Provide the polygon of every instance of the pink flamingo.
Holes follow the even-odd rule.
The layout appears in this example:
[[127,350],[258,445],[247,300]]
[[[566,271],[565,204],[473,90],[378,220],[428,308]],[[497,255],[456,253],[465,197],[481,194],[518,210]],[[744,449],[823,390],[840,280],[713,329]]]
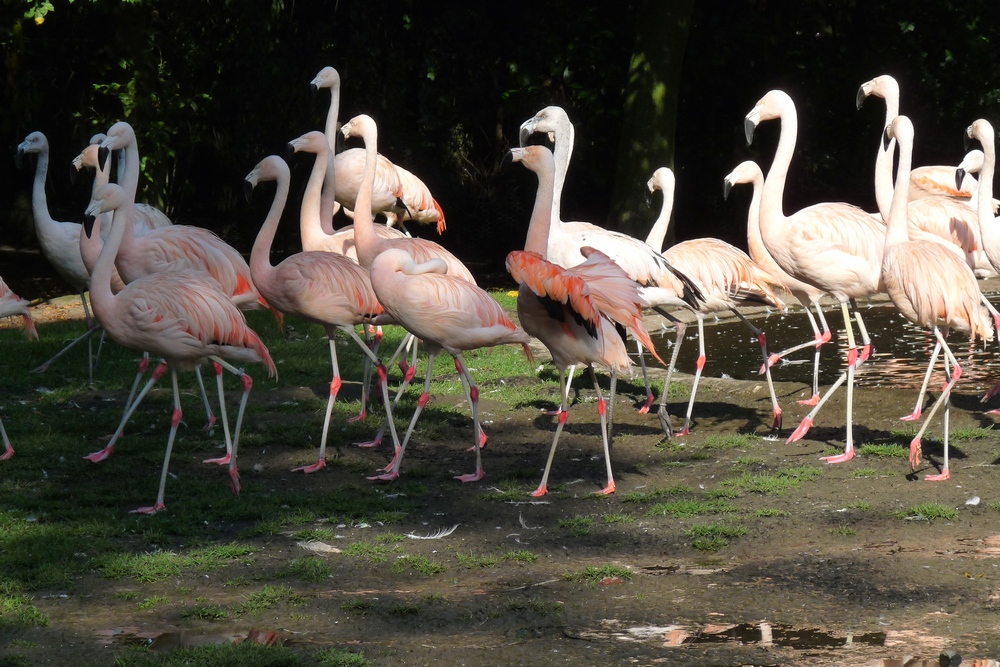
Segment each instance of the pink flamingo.
[[[764,244],[760,229],[760,202],[764,179],[763,173],[758,165],[752,161],[744,161],[724,178],[724,194],[727,199],[733,185],[741,183],[751,183],[754,189],[748,213],[747,234],[749,254],[753,261],[768,274],[778,280],[781,285],[797,299],[803,307],[814,333],[814,340],[804,342],[772,355],[768,358],[767,365],[772,366],[779,360],[792,353],[810,346],[815,346],[812,393],[810,399],[798,400],[799,404],[813,406],[820,400],[818,385],[821,346],[831,340],[832,336],[821,306],[821,300],[825,293],[820,289],[796,279],[783,270],[772,258]],[[822,333],[817,325],[817,316],[822,326]],[[816,317],[812,313],[811,308],[816,309]]]
[[[699,354],[684,424],[678,436],[690,434],[690,423],[699,382],[706,360],[704,337],[704,319],[708,313],[732,312],[752,331],[760,346],[773,409],[773,433],[780,428],[782,411],[778,402],[770,372],[765,334],[746,319],[738,309],[743,306],[767,304],[784,311],[784,305],[772,289],[778,282],[753,262],[747,254],[730,244],[716,238],[701,238],[682,241],[662,251],[663,256],[678,270],[696,282],[705,298],[695,309],[699,335]],[[669,168],[659,167],[646,184],[650,194],[660,189],[664,195],[660,212],[645,242],[659,252],[669,228],[673,201],[675,176]],[[665,412],[669,385],[665,385],[660,401],[660,411]]]
[[942,481],[950,478],[949,459],[949,427],[950,395],[962,372],[961,366],[945,340],[949,330],[969,332],[973,338],[980,336],[987,341],[994,337],[988,311],[981,304],[981,295],[974,272],[955,255],[933,242],[917,241],[908,239],[906,207],[914,128],[906,116],[896,116],[885,129],[884,144],[895,138],[899,148],[899,161],[894,192],[890,208],[882,262],[882,274],[886,290],[895,307],[911,322],[933,330],[937,342],[929,362],[929,370],[943,348],[945,373],[950,378],[909,446],[911,470],[920,463],[921,438],[935,412],[944,404],[944,463],[940,474],[925,476],[926,481]]
[[[18,315],[22,317],[24,327],[29,339],[39,339],[33,318],[28,308],[29,302],[15,294],[4,281],[0,278],[0,318]],[[0,436],[3,442],[5,450],[0,456],[0,460],[9,460],[15,453],[0,419]]]
[[[466,266],[452,253],[436,242],[420,238],[382,238],[376,234],[372,216],[371,198],[375,181],[377,154],[377,125],[369,115],[361,114],[348,121],[341,129],[345,138],[360,137],[364,142],[366,159],[364,177],[360,187],[355,212],[355,238],[359,263],[364,268],[369,268],[377,255],[391,248],[404,249],[419,265],[438,257],[447,264],[448,273],[474,285],[476,281]],[[403,382],[397,393],[397,400],[415,375],[415,364],[405,368]],[[384,425],[375,438],[363,446],[375,446],[381,441]]]
[[[427,187],[417,176],[379,154],[373,196],[373,210],[385,214],[389,227],[410,220],[423,224],[436,224],[438,235],[442,234],[446,227],[444,212]],[[329,88],[331,92],[331,101],[326,120],[325,133],[329,143],[331,161],[324,187],[322,221],[332,231],[332,219],[338,205],[334,201],[344,204],[345,209],[353,211],[362,179],[364,163],[364,153],[359,149],[348,150],[335,156],[337,123],[339,113],[340,77],[336,69],[328,66],[322,69],[310,83],[311,89],[315,92],[322,88]],[[335,174],[338,169],[343,172],[343,180],[338,183]]]
[[[676,330],[676,341],[668,372],[670,378],[686,329],[685,324],[668,312],[672,309],[687,308],[695,310],[702,299],[697,287],[689,278],[675,268],[657,251],[638,239],[585,222],[565,222],[561,220],[561,192],[570,161],[575,140],[575,131],[565,111],[559,106],[548,106],[520,125],[519,142],[523,147],[532,133],[545,133],[554,139],[554,192],[551,208],[553,223],[548,240],[547,259],[567,269],[584,262],[583,246],[595,248],[612,258],[640,287],[640,294],[649,307],[674,323]],[[646,380],[647,398],[639,413],[647,412],[655,400],[650,388],[640,348],[640,360]],[[665,409],[657,413],[664,431],[668,438],[674,433]],[[616,378],[612,375],[612,396]]]
[[462,482],[479,481],[484,475],[480,454],[482,435],[478,411],[479,391],[462,357],[463,351],[504,344],[521,344],[527,357],[531,361],[530,337],[514,325],[499,304],[482,289],[447,272],[447,264],[438,257],[417,265],[404,249],[391,248],[377,255],[371,266],[371,284],[380,302],[394,320],[427,345],[428,357],[424,388],[400,448],[384,474],[369,479],[388,480],[397,479],[407,444],[422,410],[428,401],[434,359],[443,349],[453,356],[470,405],[474,424],[473,450],[476,456],[475,472],[455,477]]
[[547,482],[560,434],[569,418],[569,370],[578,364],[586,364],[597,392],[607,478],[602,494],[612,494],[616,488],[612,472],[607,425],[607,407],[593,369],[595,363],[619,372],[630,371],[631,363],[623,340],[616,329],[620,324],[657,357],[642,318],[642,309],[645,305],[635,281],[604,253],[590,248],[582,249],[587,256],[584,262],[572,268],[565,268],[544,259],[550,246],[550,231],[561,223],[552,214],[553,188],[555,166],[551,151],[541,145],[511,149],[511,158],[538,174],[538,189],[523,251],[512,251],[506,259],[507,269],[519,284],[517,303],[519,321],[526,332],[539,339],[547,347],[560,374],[561,401],[557,425],[541,482],[532,495],[539,498],[547,493]]
[[853,391],[855,370],[871,356],[870,340],[860,313],[855,308],[855,318],[862,337],[863,347],[859,355],[852,328],[849,306],[856,298],[868,297],[884,290],[881,277],[882,248],[884,244],[885,227],[858,207],[843,203],[831,202],[816,204],[786,217],[782,210],[782,198],[785,180],[794,150],[797,131],[797,118],[794,103],[784,91],[772,90],[759,100],[745,118],[745,130],[748,143],[752,141],[754,131],[760,122],[777,119],[781,122],[780,137],[773,162],[763,185],[760,215],[760,229],[765,246],[778,265],[790,275],[828,293],[840,303],[848,342],[847,370],[830,388],[789,438],[788,443],[800,440],[808,431],[816,414],[840,385],[847,381],[846,446],[842,455],[823,458],[829,463],[846,462],[854,457],[853,436]]
[[[150,514],[164,509],[164,492],[172,446],[182,416],[177,380],[177,370],[191,369],[208,359],[238,375],[244,388],[231,444],[231,455],[228,471],[234,493],[239,493],[240,483],[237,462],[238,441],[247,399],[252,385],[252,378],[228,362],[263,362],[271,377],[276,377],[276,368],[263,342],[247,325],[243,315],[211,276],[201,271],[164,272],[142,277],[130,282],[117,295],[112,292],[110,282],[113,263],[127,229],[121,214],[126,213],[131,199],[117,184],[108,184],[99,190],[87,209],[89,231],[95,217],[106,211],[116,210],[111,232],[99,258],[92,277],[91,293],[96,313],[111,339],[123,346],[156,354],[164,359],[130,407],[118,429],[118,434],[144,396],[169,367],[173,386],[174,407],[157,498],[152,506],[138,508],[135,512]],[[223,421],[227,425],[224,402],[221,409]]]
[[[347,334],[375,364],[379,365],[379,360],[354,331],[355,326],[377,318],[383,311],[370,282],[368,272],[342,255],[320,251],[303,252],[291,255],[275,266],[270,261],[270,249],[288,196],[290,177],[287,165],[279,156],[269,156],[263,160],[247,175],[246,180],[251,189],[262,181],[277,181],[277,190],[269,212],[253,246],[250,262],[254,282],[268,302],[280,311],[324,326],[328,337],[333,373],[317,463],[293,469],[310,474],[326,467],[325,453],[333,404],[342,385],[337,358],[335,336],[337,329]],[[380,382],[384,402],[389,403],[384,382]]]

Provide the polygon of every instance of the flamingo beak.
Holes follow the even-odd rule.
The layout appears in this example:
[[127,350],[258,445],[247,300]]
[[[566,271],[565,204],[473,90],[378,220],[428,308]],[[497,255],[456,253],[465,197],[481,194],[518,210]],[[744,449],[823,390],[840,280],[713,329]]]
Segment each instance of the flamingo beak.
[[252,193],[254,189],[254,184],[248,179],[244,181],[244,192],[245,198],[248,203],[251,201]]
[[962,184],[966,175],[966,170],[960,167],[956,169],[956,189],[961,190],[962,188]]
[[750,117],[746,117],[744,121],[744,128],[747,145],[751,145],[755,129],[756,129],[756,124]]
[[867,97],[867,93],[865,89],[865,84],[859,87],[856,98],[856,107],[859,111],[862,107],[864,102]]
[[729,195],[732,190],[733,184],[728,178],[724,180],[724,199],[727,200]]
[[883,151],[887,151],[892,140],[892,137],[890,137],[890,127],[892,126],[887,126],[884,130],[882,138],[882,147]]
[[83,225],[83,229],[88,239],[92,237],[93,228],[96,221],[96,216],[92,215],[88,213],[84,217]]
[[99,168],[103,171],[107,167],[107,163],[110,156],[110,149],[102,145],[98,150],[98,160]]

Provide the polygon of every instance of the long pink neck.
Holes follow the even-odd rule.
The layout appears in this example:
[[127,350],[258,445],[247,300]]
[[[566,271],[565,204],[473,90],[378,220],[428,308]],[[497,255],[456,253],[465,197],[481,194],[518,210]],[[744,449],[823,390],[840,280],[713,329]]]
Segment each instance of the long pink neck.
[[331,152],[323,146],[316,154],[313,168],[303,196],[300,213],[300,234],[303,249],[307,251],[323,249],[325,237],[332,233],[332,222],[330,232],[326,232],[322,223],[323,219],[323,198],[329,190],[329,186],[325,184],[329,169]]
[[372,215],[372,202],[377,156],[377,128],[370,123],[364,129],[362,136],[365,148],[365,163],[363,175],[355,205],[354,231],[359,263],[363,268],[370,268],[372,262],[385,246],[375,231]]
[[981,236],[985,239],[988,235],[992,241],[997,231],[992,205],[993,199],[993,182],[995,171],[995,162],[996,156],[994,142],[994,136],[991,132],[989,136],[980,139],[983,146],[984,158],[983,165],[979,175],[977,194],[978,198],[977,209]]
[[794,105],[789,104],[783,109],[779,118],[781,125],[780,135],[774,158],[763,185],[760,206],[760,226],[762,235],[766,239],[771,234],[779,233],[780,225],[785,219],[782,206],[783,192],[788,170],[795,147],[797,131],[797,117]]
[[329,147],[327,158],[327,168],[323,184],[320,211],[320,220],[323,232],[328,235],[334,232],[332,220],[334,213],[336,187],[335,160],[337,125],[339,110],[340,85],[338,80],[331,88],[331,102],[326,119],[325,134],[327,138]]
[[570,163],[575,142],[575,129],[567,117],[564,121],[560,121],[553,151],[555,162],[555,167],[552,202],[551,207],[553,221],[561,222],[561,197],[567,172]]
[[[115,297],[111,286],[111,282],[115,266],[115,261],[122,243],[123,238],[131,226],[129,219],[129,210],[132,204],[126,203],[113,211],[113,220],[110,231],[91,274],[90,289],[90,298],[94,313],[98,320],[104,323],[113,321],[114,317],[113,313],[116,303]],[[98,237],[97,221],[92,236]],[[81,233],[86,235],[82,229]]]
[[673,188],[668,186],[664,188],[661,184],[661,190],[663,194],[663,201],[660,212],[646,239],[646,244],[653,248],[657,253],[662,252],[664,240],[669,229],[670,219],[673,203]]
[[546,258],[552,218],[554,182],[553,166],[551,160],[547,160],[537,172],[538,182],[536,197],[529,224],[524,250],[535,252]]
[[[893,157],[896,144],[895,137],[891,140],[888,146],[883,146],[882,133],[879,133],[878,141],[879,145],[876,157],[875,172],[875,193],[877,205],[883,221],[887,221],[893,193],[893,184],[892,173]],[[898,115],[899,107],[899,95],[898,89],[894,92],[890,90],[885,92],[886,114],[884,128]]]
[[287,167],[279,171],[276,180],[277,188],[269,211],[252,247],[250,262],[251,276],[256,286],[266,295],[267,287],[274,279],[275,270],[270,260],[270,252],[280,219],[287,201],[290,184],[290,176]]
[[886,249],[909,240],[907,229],[907,206],[909,191],[909,182],[912,158],[912,141],[907,137],[902,137],[898,140],[899,152],[899,160],[893,193],[886,221],[887,229],[884,248]]
[[751,182],[753,191],[748,214],[747,232],[748,250],[751,257],[755,263],[763,266],[767,271],[766,263],[774,263],[764,245],[760,225],[760,209],[763,181],[763,173],[758,171]]

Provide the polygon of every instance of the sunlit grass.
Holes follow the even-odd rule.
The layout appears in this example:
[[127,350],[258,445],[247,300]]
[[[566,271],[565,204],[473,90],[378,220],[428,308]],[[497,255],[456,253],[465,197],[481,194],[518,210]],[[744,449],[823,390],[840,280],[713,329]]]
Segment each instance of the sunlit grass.
[[897,444],[872,443],[863,445],[857,450],[861,456],[865,456],[879,458],[898,458],[907,459],[909,455],[909,447]]
[[626,567],[612,564],[605,564],[598,566],[589,566],[579,571],[569,571],[563,574],[563,579],[568,581],[588,583],[598,583],[604,579],[615,578],[620,578],[630,582],[634,576],[632,570]]
[[910,519],[917,518],[929,520],[942,519],[947,520],[951,520],[958,517],[958,511],[953,508],[934,502],[929,502],[911,506],[911,507],[905,510],[901,510],[896,513],[897,518],[904,519]]
[[695,524],[686,531],[686,535],[691,539],[691,546],[700,551],[717,551],[729,545],[732,538],[743,536],[749,532],[747,528],[740,526],[735,526],[716,523],[709,524]]

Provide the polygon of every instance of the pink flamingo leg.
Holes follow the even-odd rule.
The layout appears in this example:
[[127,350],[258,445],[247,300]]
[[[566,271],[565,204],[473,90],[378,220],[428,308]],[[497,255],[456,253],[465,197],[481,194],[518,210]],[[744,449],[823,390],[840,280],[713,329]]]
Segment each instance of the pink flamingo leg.
[[243,389],[232,439],[232,457],[227,471],[230,478],[232,493],[240,494],[241,488],[240,479],[237,464],[238,445],[246,406],[253,383],[252,377],[219,358],[213,357],[213,360],[239,376],[243,385]]
[[603,445],[607,476],[607,485],[598,493],[604,495],[609,495],[615,493],[616,487],[613,477],[610,455],[610,445],[607,430],[608,425],[606,413],[607,413],[607,406],[599,386],[596,374],[591,366],[590,372],[598,399],[598,404],[597,406],[601,424]]
[[575,370],[575,366],[571,366],[569,369],[565,384],[562,388],[562,394],[561,398],[562,402],[556,410],[548,411],[543,411],[542,415],[549,416],[558,416],[562,413],[564,405],[568,405],[568,395],[571,386],[572,380]]
[[936,342],[935,346],[930,359],[917,400],[914,410],[911,414],[901,418],[902,421],[914,421],[919,420],[922,414],[922,408],[924,396],[928,387],[934,365],[940,352],[941,348],[940,344]]
[[424,407],[429,399],[429,390],[433,369],[433,363],[436,352],[432,351],[428,353],[427,370],[423,392],[418,400],[418,404],[404,437],[403,441],[389,465],[385,468],[386,474],[367,478],[373,481],[390,481],[398,478],[401,464],[406,447],[414,429],[416,423]]
[[[773,420],[771,433],[768,437],[772,439],[776,437],[782,426],[782,417],[783,411],[779,405],[769,367],[764,367],[765,374],[772,402]],[[753,332],[757,339],[761,349],[762,356],[766,361],[768,358],[766,338],[766,334],[761,330],[756,327],[737,310],[733,308],[730,310]]]
[[818,317],[822,325],[823,332],[821,334],[813,319],[809,310],[806,311],[812,324],[816,338],[816,345],[814,355],[814,370],[813,377],[812,394],[810,398],[798,401],[799,405],[813,406],[817,405],[820,399],[819,387],[820,353],[820,349],[822,345],[830,341],[832,336],[821,307],[817,301],[815,305]]
[[[568,402],[564,399],[558,414],[558,420],[556,429],[550,449],[541,481],[537,489],[530,495],[534,497],[541,497],[547,494],[547,481],[553,461],[559,437],[563,429],[569,418]],[[561,395],[568,396],[568,378],[566,372],[560,368],[560,380],[565,388]]]
[[5,448],[4,454],[0,455],[0,460],[9,460],[15,453],[4,427],[2,420],[0,420],[0,436],[2,438]]
[[949,381],[929,411],[927,417],[911,443],[911,452],[910,456],[911,470],[920,463],[920,440],[934,414],[944,404],[945,408],[944,419],[944,463],[940,474],[925,476],[925,481],[944,481],[950,479],[949,456],[950,393],[962,374],[962,369],[946,342],[938,327],[933,327],[937,339],[945,353],[945,368],[947,373],[949,360],[955,369],[949,374]]
[[[405,367],[403,381],[397,391],[392,403],[392,410],[396,409],[401,397],[412,381],[416,374],[416,348],[414,348],[413,364],[404,364],[400,367]],[[388,421],[383,423],[376,435],[372,440],[354,444],[363,448],[372,448],[381,444]],[[399,353],[399,348],[393,356],[394,359]],[[414,347],[417,339],[413,339]],[[404,338],[404,345],[407,339]],[[407,337],[412,337],[409,333]]]
[[685,335],[687,326],[682,322],[671,316],[670,318],[673,322],[675,326],[675,342],[668,367],[663,392],[661,396],[657,415],[665,435],[668,439],[673,437],[674,434],[668,411],[666,407],[666,402],[672,380],[672,376],[674,371],[679,353],[680,347]]
[[468,392],[470,405],[474,424],[474,447],[476,458],[476,470],[472,473],[454,477],[464,483],[479,481],[485,476],[481,460],[481,442],[485,445],[484,435],[481,429],[478,410],[479,400],[479,390],[465,366],[460,354],[455,357],[455,365],[460,374],[469,384]]
[[689,399],[688,406],[683,427],[676,435],[680,437],[690,434],[690,424],[698,386],[700,382],[702,371],[707,360],[704,343],[703,314],[697,313],[699,336],[699,356],[696,362],[696,370]]
[[195,375],[205,410],[207,419],[207,423],[203,430],[211,432],[218,421],[212,410],[207,394],[201,372],[200,366],[195,366]]
[[151,388],[165,373],[167,369],[166,362],[161,362],[154,371],[150,379],[133,401],[129,406],[122,418],[121,423],[109,442],[103,449],[92,453],[84,457],[86,459],[96,463],[104,460],[113,452],[115,444],[123,432],[125,426],[139,404]]
[[171,375],[174,398],[174,408],[171,421],[171,426],[162,469],[160,483],[156,501],[154,505],[136,509],[131,512],[149,515],[165,509],[164,497],[170,459],[177,430],[182,418],[182,413],[176,371],[171,370]]
[[644,358],[643,348],[640,342],[636,340],[636,346],[645,385],[646,393],[646,399],[642,407],[638,410],[639,414],[647,414],[654,402],[656,401],[652,391]]
[[[318,460],[313,464],[294,468],[292,472],[302,472],[310,474],[326,468],[326,458],[325,454],[333,406],[342,384],[337,357],[333,330],[328,333],[333,375],[330,385],[329,395],[321,438],[321,442]],[[362,406],[366,403],[365,396],[362,396]],[[370,358],[365,360],[370,364]],[[364,388],[363,394],[367,393]]]
[[223,385],[223,367],[217,362],[213,362],[213,367],[216,377],[217,387],[220,403],[220,412],[222,419],[224,437],[227,453],[222,457],[206,459],[202,462],[208,464],[227,465],[231,463],[233,456],[233,449],[225,403]]

